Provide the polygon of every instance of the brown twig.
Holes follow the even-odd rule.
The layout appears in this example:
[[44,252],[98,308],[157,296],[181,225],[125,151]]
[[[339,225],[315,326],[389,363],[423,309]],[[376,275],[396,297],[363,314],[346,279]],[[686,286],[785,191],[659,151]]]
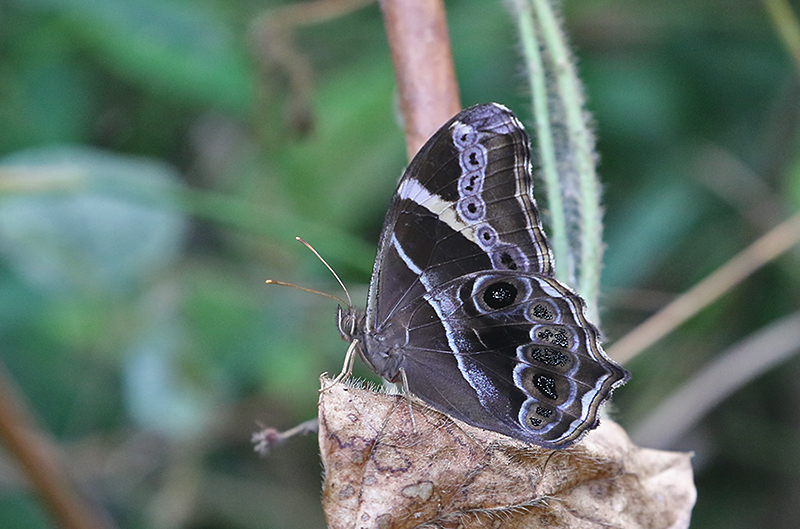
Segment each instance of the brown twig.
[[394,67],[405,131],[408,155],[410,159],[431,135],[444,123],[461,109],[443,1],[439,0],[380,0]]
[[77,491],[69,477],[69,473],[63,461],[59,458],[57,450],[47,436],[37,425],[23,398],[6,375],[0,364],[0,435],[8,451],[16,460],[46,507],[59,526],[65,529],[110,529],[114,526],[105,516],[94,511]]
[[289,124],[294,131],[304,134],[312,127],[312,115],[311,92],[313,84],[313,69],[309,59],[292,43],[292,35],[297,29],[309,25],[318,24],[341,17],[373,2],[376,0],[315,0],[292,4],[269,10],[255,20],[252,25],[251,30],[256,56],[259,60],[265,80],[275,76],[275,72],[285,72],[288,78],[289,98],[288,104]]

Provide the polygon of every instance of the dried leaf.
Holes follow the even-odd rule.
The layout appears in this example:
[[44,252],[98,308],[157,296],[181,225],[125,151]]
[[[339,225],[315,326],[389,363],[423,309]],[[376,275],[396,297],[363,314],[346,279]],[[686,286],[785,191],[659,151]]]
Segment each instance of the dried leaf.
[[[575,446],[555,451],[525,444],[505,436],[470,426],[437,412],[413,398],[382,393],[338,383],[321,392],[319,407],[319,438],[325,473],[323,503],[330,528],[366,528],[395,529],[418,527],[471,528],[529,528],[533,527],[584,528],[614,527],[659,529],[688,527],[696,493],[693,483],[689,454],[644,449],[633,446],[622,428],[607,418]],[[323,389],[331,382],[322,378]]]

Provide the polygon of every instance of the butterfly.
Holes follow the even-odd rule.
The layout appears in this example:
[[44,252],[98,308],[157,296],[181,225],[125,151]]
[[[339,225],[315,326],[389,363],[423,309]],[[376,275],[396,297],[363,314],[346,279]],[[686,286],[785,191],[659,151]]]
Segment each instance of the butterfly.
[[598,330],[586,319],[585,301],[553,277],[553,260],[532,193],[532,171],[529,140],[521,122],[504,106],[492,103],[474,106],[460,112],[436,132],[419,151],[402,176],[385,219],[372,276],[365,311],[339,306],[337,316],[339,331],[372,370],[390,382],[403,382],[409,391],[434,408],[467,423],[537,445],[555,449],[569,446],[598,424],[598,410],[615,388],[628,381],[629,373],[606,356],[600,344]]

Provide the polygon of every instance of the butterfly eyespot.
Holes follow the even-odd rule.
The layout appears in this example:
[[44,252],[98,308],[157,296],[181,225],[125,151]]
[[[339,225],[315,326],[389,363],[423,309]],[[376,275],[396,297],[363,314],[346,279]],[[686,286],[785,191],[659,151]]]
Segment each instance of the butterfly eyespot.
[[456,146],[458,147],[465,148],[478,142],[478,134],[472,126],[457,121],[454,125],[453,134],[453,140]]
[[549,348],[533,347],[530,351],[530,355],[531,359],[548,366],[553,367],[560,367],[569,363],[569,358],[564,352]]
[[559,418],[559,414],[552,408],[538,404],[534,404],[532,407],[527,409],[524,416],[524,421],[528,427],[539,431]]
[[491,254],[493,268],[497,270],[528,270],[529,262],[518,246],[508,245],[503,245],[496,248]]
[[497,233],[492,227],[487,224],[482,224],[484,225],[479,226],[476,231],[479,244],[486,248],[490,248],[496,244],[497,240]]
[[478,144],[466,147],[460,154],[460,164],[466,169],[470,171],[477,171],[486,167],[486,154],[484,148]]
[[507,282],[497,282],[487,287],[483,295],[483,300],[488,307],[495,310],[501,309],[509,306],[515,302],[518,292],[517,288],[513,285]]
[[458,184],[459,197],[464,197],[481,194],[483,186],[483,181],[484,175],[480,168],[479,170],[467,173],[459,177]]
[[557,388],[555,379],[551,376],[543,374],[537,374],[534,378],[534,386],[546,397],[553,400],[558,400]]
[[574,356],[567,351],[551,347],[545,347],[535,344],[525,344],[517,348],[517,360],[522,363],[532,366],[540,366],[546,368],[549,372],[564,373],[569,372],[573,367],[576,360]]
[[509,253],[505,252],[501,254],[500,262],[508,269],[511,270],[515,270],[518,268],[516,263],[513,258]]
[[538,301],[532,305],[529,311],[529,315],[536,320],[540,320],[549,322],[554,321],[556,317],[556,313],[553,307],[549,303],[542,301]]
[[458,202],[457,207],[458,211],[462,218],[468,221],[477,222],[483,220],[485,213],[485,206],[481,200],[476,196],[468,196]]
[[534,340],[567,349],[571,349],[574,344],[574,338],[571,332],[566,328],[559,326],[541,326],[534,329],[532,336]]

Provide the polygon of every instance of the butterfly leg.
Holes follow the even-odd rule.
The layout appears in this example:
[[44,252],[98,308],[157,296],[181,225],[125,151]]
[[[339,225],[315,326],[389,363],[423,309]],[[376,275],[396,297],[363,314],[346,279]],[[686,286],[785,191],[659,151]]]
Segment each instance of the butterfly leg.
[[410,393],[406,372],[402,367],[399,369],[402,381],[403,393],[404,396],[409,408],[409,414],[413,428],[416,429],[416,425],[411,398],[411,391]]
[[352,374],[353,365],[354,365],[356,351],[359,343],[357,339],[354,339],[350,344],[346,353],[343,365],[342,370],[331,382],[330,384],[325,387],[320,389],[320,393],[335,385],[341,382]]

